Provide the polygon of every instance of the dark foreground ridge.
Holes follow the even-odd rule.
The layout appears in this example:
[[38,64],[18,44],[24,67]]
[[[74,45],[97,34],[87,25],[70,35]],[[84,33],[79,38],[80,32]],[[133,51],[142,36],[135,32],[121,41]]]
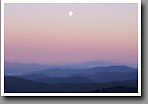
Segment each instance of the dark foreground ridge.
[[52,92],[57,93],[59,92],[64,93],[72,93],[70,92],[79,93],[112,93],[136,93],[138,92],[137,85],[137,80],[119,81],[110,82],[106,83],[93,83],[75,84],[70,84],[66,83],[60,84],[52,84],[54,85],[46,84],[41,82],[37,82],[28,80],[21,78],[9,76],[6,76],[5,79],[4,88],[4,92],[7,93],[51,93]]

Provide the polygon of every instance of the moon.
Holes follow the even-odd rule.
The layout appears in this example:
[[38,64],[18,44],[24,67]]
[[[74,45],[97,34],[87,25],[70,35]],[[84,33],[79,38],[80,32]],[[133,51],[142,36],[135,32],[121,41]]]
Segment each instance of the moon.
[[73,16],[74,13],[71,11],[69,12],[68,13],[69,16]]

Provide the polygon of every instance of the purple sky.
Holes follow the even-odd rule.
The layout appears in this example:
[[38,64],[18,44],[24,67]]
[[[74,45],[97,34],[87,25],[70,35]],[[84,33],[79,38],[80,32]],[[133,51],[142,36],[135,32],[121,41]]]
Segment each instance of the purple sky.
[[[51,4],[17,4],[5,4],[5,61],[28,63],[54,64],[61,63],[85,62],[87,61],[98,60],[129,64],[137,64],[138,56],[138,4],[131,4],[133,3],[125,4],[112,4],[114,3],[106,4],[76,4]],[[72,11],[75,14],[72,16],[68,16],[68,11]]]

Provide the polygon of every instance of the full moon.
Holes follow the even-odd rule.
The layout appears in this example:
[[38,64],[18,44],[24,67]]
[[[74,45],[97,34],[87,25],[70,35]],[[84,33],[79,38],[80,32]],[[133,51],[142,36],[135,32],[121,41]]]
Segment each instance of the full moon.
[[67,13],[69,14],[67,15],[72,16],[73,14],[73,12],[71,11]]

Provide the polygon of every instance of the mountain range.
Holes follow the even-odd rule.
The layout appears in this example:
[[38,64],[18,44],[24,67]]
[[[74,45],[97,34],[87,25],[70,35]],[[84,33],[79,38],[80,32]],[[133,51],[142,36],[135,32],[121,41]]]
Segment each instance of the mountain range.
[[89,67],[83,67],[77,68],[79,67],[65,66],[57,66],[33,64],[26,64],[6,63],[5,66],[5,92],[45,92],[43,93],[52,92],[92,92],[96,93],[101,92],[137,92],[138,86],[138,68],[135,68],[124,65],[101,66]]
[[[49,64],[45,65],[33,63],[23,63],[9,62],[5,61],[4,65],[5,69],[5,71],[4,69],[5,74],[13,75],[26,73],[31,72],[37,71],[41,71],[45,69],[54,69],[52,68],[56,69],[54,68],[67,69],[75,69],[73,70],[77,69],[75,70],[80,69],[84,69],[98,67],[116,66],[118,66],[122,65],[122,64],[110,62],[98,61],[91,61],[87,62],[75,63],[69,64],[57,65],[53,65]],[[126,66],[133,68],[137,68],[137,64],[126,64]]]

